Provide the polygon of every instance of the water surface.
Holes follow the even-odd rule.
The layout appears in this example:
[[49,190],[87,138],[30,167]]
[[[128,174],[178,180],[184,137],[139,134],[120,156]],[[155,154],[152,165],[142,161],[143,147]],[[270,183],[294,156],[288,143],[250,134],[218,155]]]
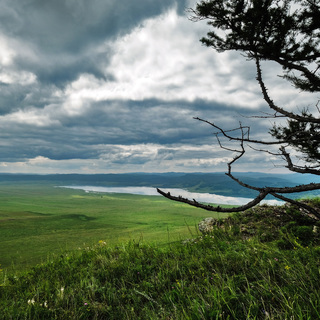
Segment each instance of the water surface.
[[[175,188],[161,188],[163,191],[172,193],[170,195],[181,196],[190,199],[194,199],[199,202],[220,204],[235,205],[243,205],[251,201],[251,198],[231,197],[223,196],[214,194],[204,193],[200,193],[190,192],[183,189]],[[111,187],[89,186],[61,186],[64,188],[78,189],[83,190],[87,192],[108,193],[124,193],[141,195],[154,196],[162,196],[157,193],[156,188],[150,187]],[[284,203],[277,200],[265,200],[260,203],[266,203],[272,205],[278,205]]]

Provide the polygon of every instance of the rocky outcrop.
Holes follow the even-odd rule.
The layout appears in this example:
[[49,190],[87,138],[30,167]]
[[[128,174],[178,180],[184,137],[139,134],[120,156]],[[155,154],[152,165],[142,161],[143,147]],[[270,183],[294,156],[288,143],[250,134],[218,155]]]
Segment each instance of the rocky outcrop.
[[198,227],[199,231],[203,234],[207,234],[213,231],[215,225],[216,227],[219,223],[220,222],[216,219],[211,217],[209,217],[204,219],[198,224]]

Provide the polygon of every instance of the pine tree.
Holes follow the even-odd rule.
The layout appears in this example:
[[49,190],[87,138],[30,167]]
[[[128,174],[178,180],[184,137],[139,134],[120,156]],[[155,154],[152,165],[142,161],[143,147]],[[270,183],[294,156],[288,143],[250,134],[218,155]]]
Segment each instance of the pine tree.
[[[305,108],[296,113],[276,104],[270,96],[267,88],[263,79],[262,65],[263,61],[271,61],[281,65],[283,72],[282,77],[300,91],[315,93],[320,91],[320,6],[318,0],[206,0],[198,3],[195,9],[189,9],[192,21],[206,20],[211,30],[200,41],[205,45],[214,49],[219,52],[230,51],[239,51],[247,59],[254,60],[257,74],[256,79],[260,87],[263,97],[271,111],[260,118],[286,118],[286,124],[279,125],[275,123],[270,130],[270,141],[256,140],[251,137],[250,127],[240,124],[239,128],[226,130],[207,120],[195,118],[212,126],[218,130],[217,137],[221,148],[237,153],[229,163],[227,175],[244,187],[255,190],[259,193],[254,200],[243,206],[231,208],[224,208],[201,204],[195,201],[166,194],[163,190],[158,190],[162,195],[173,200],[182,202],[211,211],[226,212],[242,211],[256,205],[268,195],[293,203],[308,210],[316,219],[320,219],[320,213],[303,202],[296,201],[284,196],[286,194],[320,189],[320,183],[315,183],[279,188],[270,187],[258,188],[247,184],[236,178],[232,171],[232,165],[246,154],[246,144],[257,145],[262,145],[263,149],[252,148],[259,152],[268,152],[283,159],[286,168],[293,172],[320,175],[320,134],[319,101],[315,101],[313,112]],[[236,148],[224,147],[218,136],[224,136],[230,141],[238,144]],[[294,149],[299,153],[299,162],[294,161],[290,151]],[[279,151],[275,153],[267,148],[276,145]]]

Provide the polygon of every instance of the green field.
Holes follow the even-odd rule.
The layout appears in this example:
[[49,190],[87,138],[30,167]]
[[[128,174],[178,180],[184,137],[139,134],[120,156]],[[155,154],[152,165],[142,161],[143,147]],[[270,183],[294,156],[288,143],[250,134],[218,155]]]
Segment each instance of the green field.
[[[158,245],[191,237],[190,233],[197,234],[196,225],[202,219],[215,214],[182,204],[173,202],[159,196],[144,196],[125,194],[87,193],[83,191],[56,187],[49,184],[12,184],[0,184],[0,264],[2,268],[24,269],[46,260],[48,256],[70,250],[81,248],[95,244],[102,240],[111,245],[119,243],[125,243],[131,240],[157,243]],[[217,216],[224,217],[223,213]]]
[[[0,184],[1,209],[0,214],[0,320],[15,319],[39,320],[44,319],[93,319],[191,319],[278,319],[320,319],[319,263],[320,259],[320,222],[305,215],[295,206],[259,206],[241,213],[234,214],[219,222],[208,235],[197,234],[197,223],[202,219],[213,214],[156,196],[138,196],[126,194],[98,194],[69,189],[56,188],[52,184]],[[314,199],[308,204],[320,211],[320,199]]]

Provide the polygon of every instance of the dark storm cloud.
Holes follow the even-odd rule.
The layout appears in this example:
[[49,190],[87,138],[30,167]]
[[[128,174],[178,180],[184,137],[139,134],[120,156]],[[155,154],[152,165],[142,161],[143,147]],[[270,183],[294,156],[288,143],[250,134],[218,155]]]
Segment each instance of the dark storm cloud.
[[76,53],[91,45],[107,38],[113,38],[125,33],[146,18],[161,14],[165,10],[174,5],[179,4],[180,9],[186,6],[186,1],[181,0],[179,1],[167,0],[157,1],[149,0],[123,1],[111,0],[107,1],[103,0],[92,0],[89,2],[85,0],[72,0],[68,1],[62,0],[8,0],[1,3],[1,20],[0,25],[2,30],[4,30],[12,37],[21,39],[38,47],[44,51],[56,53],[62,51]]
[[[159,150],[159,155],[166,159],[172,158],[176,151],[168,149],[166,146],[184,144],[200,146],[208,144],[215,145],[216,141],[212,133],[218,131],[208,125],[193,119],[195,115],[227,126],[231,129],[238,125],[239,112],[236,108],[228,108],[221,104],[213,104],[203,101],[197,101],[193,103],[185,101],[168,102],[153,100],[148,101],[103,101],[92,105],[81,116],[67,117],[63,115],[50,115],[51,123],[44,126],[35,126],[27,123],[11,124],[3,125],[0,129],[1,136],[5,139],[14,136],[7,145],[2,145],[1,161],[8,161],[28,159],[34,158],[39,155],[56,160],[77,158],[82,159],[92,159],[101,157],[109,147],[104,146],[115,145],[158,144],[165,147]],[[146,161],[148,156],[144,155],[129,154],[125,157],[115,158],[115,163],[122,163],[130,160],[136,163]],[[183,151],[183,147],[179,155],[180,159],[190,156],[193,151]],[[201,151],[197,150],[198,157],[205,157],[206,150]],[[19,148],[19,153],[13,152]]]
[[8,114],[18,110],[22,110],[31,106],[37,108],[43,108],[47,104],[53,103],[58,100],[52,95],[56,88],[54,85],[32,83],[32,84],[9,83],[0,84],[0,115]]
[[108,52],[94,52],[104,41],[116,38],[124,34],[139,24],[143,20],[160,14],[177,3],[180,10],[186,6],[186,1],[164,0],[160,1],[146,0],[140,1],[94,0],[90,1],[82,0],[73,0],[69,1],[61,0],[7,0],[0,3],[0,24],[1,32],[15,42],[19,53],[15,58],[17,68],[33,72],[41,82],[53,83],[60,86],[76,78],[82,73],[91,73],[98,77],[105,76],[100,70],[99,55],[103,55],[103,59],[107,60]]
[[9,84],[2,83],[1,85],[0,83],[0,92],[1,90],[0,99],[0,115],[9,113],[13,110],[17,109],[19,106],[23,106],[24,104],[22,103],[27,93],[26,89],[22,87],[18,88],[18,86],[13,86]]
[[[174,101],[168,102],[151,99],[153,100],[133,101],[103,101],[91,105],[83,115],[67,118],[62,116],[59,120],[65,129],[74,131],[80,140],[82,135],[85,135],[90,142],[96,144],[111,143],[122,144],[145,143],[157,143],[166,144],[175,143],[192,140],[203,139],[204,135],[216,130],[209,126],[205,125],[194,119],[194,117],[201,117],[219,123],[234,126],[238,125],[239,111],[234,107],[226,108],[225,105],[203,101],[190,102],[186,101]],[[243,112],[248,115],[248,110]]]
[[[228,160],[225,154],[219,147],[213,134],[217,130],[192,118],[197,117],[212,121],[226,129],[232,129],[239,126],[239,121],[252,127],[251,131],[263,138],[271,123],[249,118],[263,110],[263,101],[255,80],[255,71],[251,64],[235,53],[219,54],[201,46],[198,40],[208,28],[188,21],[184,11],[191,1],[155,0],[120,1],[107,0],[0,0],[0,120],[0,170],[7,172],[71,172],[172,171],[193,171],[226,169],[220,166]],[[277,92],[281,95],[283,91],[281,87]]]

